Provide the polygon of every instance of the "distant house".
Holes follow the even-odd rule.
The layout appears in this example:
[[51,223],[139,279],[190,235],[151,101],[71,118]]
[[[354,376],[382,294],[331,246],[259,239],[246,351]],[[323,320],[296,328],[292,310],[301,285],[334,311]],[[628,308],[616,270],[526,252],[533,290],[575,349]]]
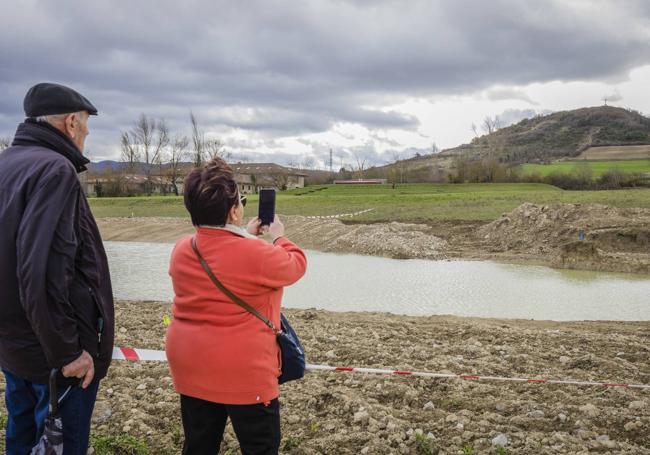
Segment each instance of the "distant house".
[[[82,183],[82,187],[88,196],[104,196],[108,195],[112,196],[133,195],[150,194],[157,195],[173,193],[173,186],[168,178],[164,178],[159,176],[151,176],[149,181],[145,176],[137,174],[111,174],[113,175],[84,176]],[[179,194],[182,194],[183,186],[183,179],[179,178],[176,183],[179,190]]]
[[[83,173],[81,177],[82,186],[88,196],[118,196],[152,194],[174,194],[174,188],[169,176],[152,174],[148,180],[145,175],[138,173],[115,173]],[[306,174],[298,170],[271,163],[239,163],[230,165],[235,174],[235,179],[242,194],[256,193],[262,188],[274,188],[282,190],[304,187]],[[176,184],[179,194],[183,194],[184,178],[193,167],[190,163],[180,169]]]
[[235,178],[238,184],[240,192],[244,194],[256,193],[262,188],[275,188],[278,190],[284,190],[304,187],[306,174],[296,170],[272,163],[235,163],[237,164],[229,164],[235,173]]

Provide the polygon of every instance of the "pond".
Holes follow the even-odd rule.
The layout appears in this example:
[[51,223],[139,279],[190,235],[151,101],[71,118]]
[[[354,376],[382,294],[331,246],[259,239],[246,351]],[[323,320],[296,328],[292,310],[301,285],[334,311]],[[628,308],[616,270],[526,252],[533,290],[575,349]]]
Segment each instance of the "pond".
[[[297,284],[285,289],[284,306],[291,308],[315,308],[336,311],[373,311],[412,315],[437,315],[446,314],[462,316],[548,320],[650,320],[650,276],[561,270],[544,267],[504,264],[487,261],[456,261],[400,260],[368,256],[336,254],[308,251],[308,272]],[[124,242],[105,242],[110,265],[115,297],[119,299],[172,301],[173,296],[171,282],[167,272],[172,245],[160,243]]]

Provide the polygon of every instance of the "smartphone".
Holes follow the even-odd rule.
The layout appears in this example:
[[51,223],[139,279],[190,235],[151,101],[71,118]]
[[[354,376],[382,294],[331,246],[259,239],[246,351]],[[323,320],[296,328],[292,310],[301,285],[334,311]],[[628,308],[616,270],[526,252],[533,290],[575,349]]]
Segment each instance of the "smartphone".
[[261,221],[261,225],[269,225],[273,222],[275,214],[275,204],[276,194],[275,189],[271,188],[265,188],[260,190],[259,195],[259,211],[258,216]]

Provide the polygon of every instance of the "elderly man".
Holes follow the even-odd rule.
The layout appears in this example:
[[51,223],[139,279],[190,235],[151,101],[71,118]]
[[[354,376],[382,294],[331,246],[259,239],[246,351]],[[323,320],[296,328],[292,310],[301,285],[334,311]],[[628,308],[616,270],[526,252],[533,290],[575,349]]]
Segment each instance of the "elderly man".
[[86,454],[92,413],[100,379],[105,376],[110,363],[114,336],[114,316],[112,292],[107,261],[100,235],[77,176],[89,162],[82,154],[88,130],[87,123],[89,115],[97,115],[97,110],[86,98],[70,88],[58,84],[42,83],[31,88],[23,99],[27,119],[18,127],[11,146],[0,153],[0,278],[0,364],[6,379],[6,403],[8,411],[6,434],[6,454],[28,455],[42,433],[49,398],[48,377],[52,369],[58,370],[57,387],[64,430],[64,454]]

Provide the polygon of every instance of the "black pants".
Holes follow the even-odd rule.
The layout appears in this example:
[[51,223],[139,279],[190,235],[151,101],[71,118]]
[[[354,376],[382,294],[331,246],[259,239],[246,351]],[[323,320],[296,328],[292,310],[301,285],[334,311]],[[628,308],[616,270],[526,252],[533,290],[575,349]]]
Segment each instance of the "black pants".
[[278,453],[281,440],[279,405],[278,399],[273,399],[267,407],[263,404],[239,405],[229,405],[216,403],[192,397],[181,395],[181,408],[182,420],[185,436],[182,455],[215,455],[220,447],[228,415],[230,417],[243,455],[274,455]]

